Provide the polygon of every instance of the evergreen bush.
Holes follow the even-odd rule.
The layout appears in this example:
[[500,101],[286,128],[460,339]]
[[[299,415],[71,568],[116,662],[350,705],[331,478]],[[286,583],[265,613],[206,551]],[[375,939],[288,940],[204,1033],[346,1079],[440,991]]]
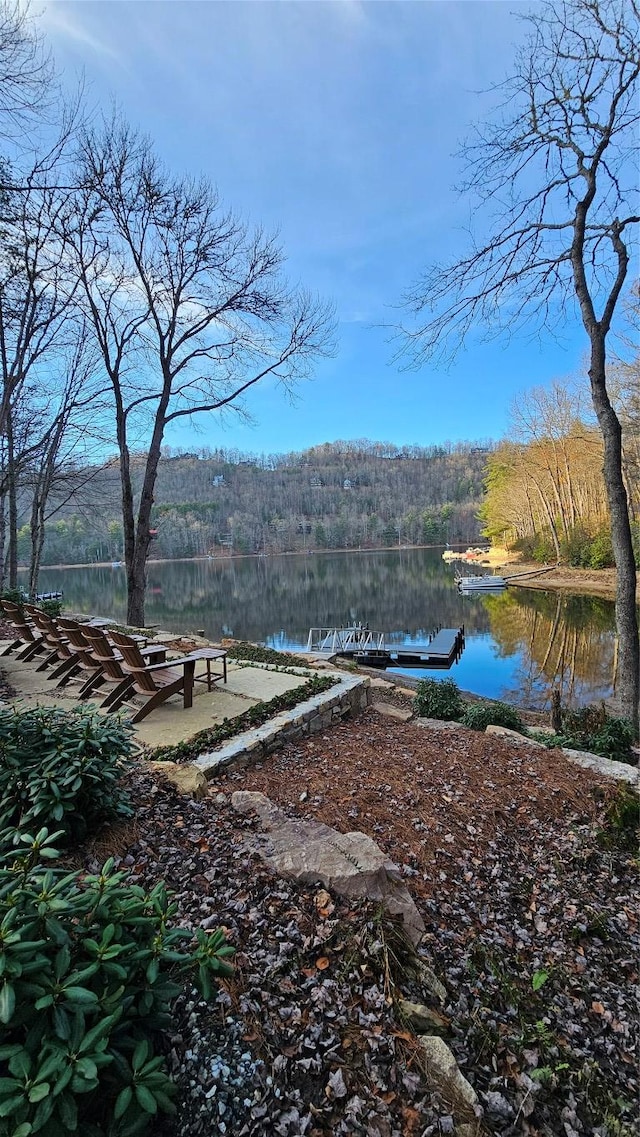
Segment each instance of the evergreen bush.
[[623,783],[616,786],[607,803],[604,815],[604,823],[597,835],[599,844],[605,848],[616,848],[633,852],[637,852],[640,822],[640,798],[635,790]]
[[633,726],[628,720],[608,715],[603,704],[597,706],[591,705],[563,714],[562,734],[558,744],[570,748],[583,749],[607,758],[632,764],[633,760],[631,749],[634,738]]
[[415,714],[420,717],[448,720],[456,720],[460,718],[464,708],[459,689],[454,680],[450,679],[439,681],[432,679],[420,680],[417,686],[413,706]]
[[129,726],[111,716],[102,716],[86,708],[70,710],[38,707],[28,710],[0,709],[0,829],[11,827],[17,831],[45,827],[60,831],[59,844],[82,840],[107,818],[130,813],[120,785],[131,749],[131,731]]
[[0,1051],[4,1076],[0,1080],[0,1137],[27,1137],[39,1133],[49,1137],[68,1137],[68,1133],[82,1133],[82,1137],[134,1137],[145,1133],[157,1112],[172,1113],[172,1086],[163,1056],[155,1053],[159,1032],[170,1025],[169,1007],[186,982],[197,984],[205,998],[209,997],[212,977],[230,973],[228,947],[221,932],[197,931],[195,945],[185,946],[192,933],[170,925],[177,909],[160,882],[149,892],[127,881],[126,873],[116,871],[111,859],[97,876],[61,872],[39,862],[56,857],[55,840],[44,828],[35,835],[19,834],[22,853],[15,852],[13,830],[0,835]]
[[503,702],[497,701],[488,703],[475,703],[467,706],[461,720],[463,725],[477,731],[484,731],[488,725],[497,725],[520,732],[524,731],[525,727],[517,711],[513,707]]
[[589,558],[589,567],[596,569],[601,569],[615,566],[611,534],[610,530],[606,528],[600,530],[595,536],[591,543]]

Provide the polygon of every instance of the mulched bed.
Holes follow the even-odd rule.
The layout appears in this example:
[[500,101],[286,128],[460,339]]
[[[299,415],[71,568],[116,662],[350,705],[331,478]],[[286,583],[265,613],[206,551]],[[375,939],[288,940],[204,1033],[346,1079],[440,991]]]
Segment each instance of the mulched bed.
[[223,794],[193,802],[140,770],[128,779],[136,820],[104,835],[87,850],[83,864],[92,872],[111,854],[141,884],[150,885],[161,876],[176,894],[183,924],[215,928],[222,924],[238,949],[234,979],[222,983],[217,999],[208,1006],[193,992],[179,1002],[169,1058],[180,1092],[177,1120],[156,1126],[153,1137],[195,1137],[200,1134],[280,1135],[397,1137],[450,1131],[450,1105],[429,1090],[418,1061],[415,1040],[393,1016],[387,969],[390,953],[405,950],[396,926],[382,921],[372,905],[346,903],[317,888],[305,889],[277,878],[241,846],[243,837],[256,823],[235,813]]
[[344,830],[360,829],[370,834],[401,867],[427,925],[426,944],[448,991],[449,1041],[461,1067],[484,1101],[489,1132],[504,1134],[630,1134],[638,1091],[638,1037],[632,989],[638,977],[638,862],[628,853],[600,848],[595,839],[611,789],[608,783],[547,751],[518,746],[468,731],[431,731],[385,719],[371,710],[326,734],[274,754],[267,764],[221,780],[221,787],[260,790],[284,807]]
[[372,708],[347,723],[274,754],[261,766],[219,779],[203,801],[188,800],[138,767],[129,779],[136,821],[100,838],[83,860],[92,871],[113,853],[141,884],[163,878],[176,893],[185,925],[224,926],[238,950],[235,974],[209,1006],[189,992],[178,1006],[169,1057],[180,1091],[178,1119],[157,1126],[153,1137],[197,1137],[201,1134],[399,1137],[427,1137],[456,1132],[451,1105],[432,1090],[421,1065],[419,1048],[392,1005],[394,982],[411,998],[429,1002],[413,974],[397,928],[369,905],[351,903],[274,877],[242,843],[256,822],[231,810],[229,794],[237,789],[261,790],[292,814],[311,816],[343,830],[364,829],[399,863],[428,928],[421,954],[446,986],[442,1032],[484,1105],[484,1133],[554,1137],[631,1137],[638,1091],[638,1040],[632,986],[638,980],[637,861],[628,851],[601,848],[596,840],[612,790],[608,783],[552,753],[461,730],[432,731],[381,717]]

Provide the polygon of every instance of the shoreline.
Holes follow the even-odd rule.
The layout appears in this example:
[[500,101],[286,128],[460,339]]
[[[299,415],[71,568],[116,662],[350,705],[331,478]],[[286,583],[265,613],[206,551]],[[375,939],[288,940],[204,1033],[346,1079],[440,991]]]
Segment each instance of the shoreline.
[[[446,547],[441,543],[436,544],[426,544],[381,546],[362,548],[328,548],[308,550],[300,549],[269,553],[236,553],[220,555],[212,555],[200,554],[196,556],[149,559],[146,565],[174,563],[187,563],[209,561],[224,563],[242,559],[261,559],[300,556],[321,556],[327,554],[364,554],[384,552],[402,552],[423,549],[442,549]],[[116,562],[110,560],[72,563],[61,563],[42,565],[41,571],[81,568],[125,568],[124,561]],[[23,573],[29,571],[26,565],[19,565],[17,571]],[[464,547],[460,545],[461,552]]]
[[[521,582],[515,580],[509,581],[509,587],[519,587],[547,591],[569,592],[575,594],[588,595],[614,602],[616,597],[616,572],[614,568],[595,570],[560,566],[551,568],[547,574],[529,578],[525,577]],[[516,570],[514,576],[519,572],[539,571],[540,566],[533,563],[523,562],[500,562],[495,565],[496,568]],[[640,605],[640,577],[636,589],[636,600]]]
[[[614,568],[594,570],[555,565],[542,575],[525,578],[520,582],[511,582],[510,586],[548,591],[548,590],[595,596],[614,602],[616,590],[616,572]],[[515,575],[528,572],[540,572],[541,566],[534,562],[520,561],[515,554],[509,554],[503,549],[494,549],[485,555],[466,563],[502,571],[509,570]],[[399,552],[426,549],[442,549],[444,545],[430,545],[383,546],[363,549],[328,549],[308,551],[298,550],[265,555],[270,558],[300,556],[321,556],[325,554],[365,554],[385,552]],[[263,553],[243,553],[216,557],[203,556],[174,558],[160,558],[148,561],[147,565],[210,561],[220,563],[228,563],[240,559],[267,559]],[[116,571],[126,566],[107,561],[48,565],[42,566],[43,571],[95,568],[110,568]],[[640,605],[640,574],[635,597]],[[28,571],[23,567],[19,567],[19,572]]]

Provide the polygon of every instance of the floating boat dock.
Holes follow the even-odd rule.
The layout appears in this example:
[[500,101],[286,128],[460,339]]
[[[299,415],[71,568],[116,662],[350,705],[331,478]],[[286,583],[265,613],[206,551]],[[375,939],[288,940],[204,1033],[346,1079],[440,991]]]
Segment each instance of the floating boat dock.
[[388,643],[384,632],[373,631],[361,625],[342,628],[310,628],[306,649],[308,653],[345,656],[365,666],[381,668],[406,667],[448,669],[459,659],[464,648],[464,624],[458,628],[443,628],[435,630],[426,645],[398,645]]

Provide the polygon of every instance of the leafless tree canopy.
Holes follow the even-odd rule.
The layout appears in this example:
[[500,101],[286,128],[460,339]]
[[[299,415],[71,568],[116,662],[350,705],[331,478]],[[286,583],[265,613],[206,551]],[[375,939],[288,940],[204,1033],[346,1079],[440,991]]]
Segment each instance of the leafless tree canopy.
[[[78,169],[78,190],[71,219],[71,240],[86,307],[113,392],[122,488],[125,560],[127,565],[130,623],[143,623],[144,571],[149,545],[149,525],[161,446],[167,426],[177,419],[240,406],[245,392],[269,376],[288,386],[307,373],[311,362],[330,348],[332,317],[330,308],[303,291],[289,287],[282,274],[282,254],[277,241],[260,230],[252,231],[221,204],[217,192],[206,180],[175,177],[163,169],[150,144],[117,117],[97,130],[87,131],[81,142]],[[140,500],[134,508],[129,456],[143,435],[149,441]]]
[[33,125],[34,117],[41,117],[49,108],[53,70],[49,56],[42,46],[27,8],[19,3],[3,0],[0,4],[0,138],[16,140],[25,129]]
[[[501,100],[493,124],[478,126],[462,151],[467,173],[460,189],[475,203],[474,214],[487,221],[489,237],[478,241],[471,237],[471,253],[455,263],[430,267],[407,295],[406,301],[417,320],[401,334],[400,355],[417,367],[430,358],[449,360],[464,337],[471,332],[503,333],[533,320],[546,328],[559,326],[576,303],[575,252],[580,251],[595,317],[607,331],[625,275],[633,227],[640,219],[638,156],[640,110],[637,85],[640,68],[640,24],[637,0],[570,0],[549,3],[525,17],[531,32],[517,54],[513,73],[495,89]],[[583,232],[576,232],[576,219],[583,220]]]

